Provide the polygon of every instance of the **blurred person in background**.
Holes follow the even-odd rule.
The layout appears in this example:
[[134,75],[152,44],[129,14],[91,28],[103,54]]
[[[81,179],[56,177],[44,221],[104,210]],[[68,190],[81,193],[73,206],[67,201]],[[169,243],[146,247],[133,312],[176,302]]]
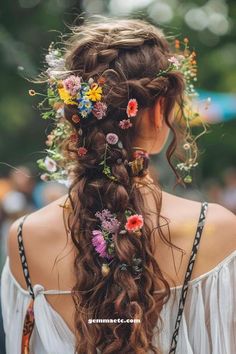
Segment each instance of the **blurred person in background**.
[[[81,354],[104,353],[176,353],[233,354],[235,350],[235,323],[236,249],[236,218],[229,210],[217,204],[193,201],[164,192],[152,179],[149,168],[149,154],[158,154],[163,149],[169,134],[174,133],[166,154],[169,162],[177,144],[174,125],[176,104],[183,110],[184,90],[187,83],[180,69],[180,56],[174,54],[161,30],[141,20],[104,20],[87,24],[74,30],[65,52],[65,67],[61,68],[64,59],[58,56],[58,51],[49,53],[49,84],[53,83],[60,101],[53,104],[56,110],[63,105],[64,129],[70,124],[72,131],[64,142],[68,165],[74,164],[75,176],[68,194],[38,211],[20,219],[12,225],[8,238],[9,254],[2,276],[2,299],[7,348],[7,354],[32,353]],[[58,163],[49,157],[46,161],[49,172],[58,173]],[[88,320],[123,319],[125,323],[90,323]],[[183,136],[181,143],[185,150],[190,151],[190,144]],[[54,75],[59,72],[63,75],[57,81]],[[141,320],[137,323],[129,323],[130,319]],[[188,168],[184,161],[180,166]],[[192,177],[187,175],[186,182]]]
[[231,167],[226,170],[223,177],[224,185],[224,189],[222,199],[222,204],[226,206],[229,209],[236,214],[236,169],[235,167]]
[[222,185],[218,180],[214,179],[209,179],[203,184],[203,188],[208,199],[209,200],[214,203],[223,204],[224,204],[223,199],[223,192],[224,190]]
[[57,182],[38,182],[35,187],[33,193],[33,198],[37,208],[41,208],[49,204],[58,199],[64,195],[68,192],[68,188],[62,184],[61,184]]
[[8,188],[2,197],[1,201],[2,219],[0,230],[1,239],[0,240],[1,247],[0,248],[1,252],[0,253],[1,264],[5,260],[6,254],[6,235],[8,234],[9,228],[13,221],[25,214],[31,212],[35,209],[34,203],[32,199],[32,193],[35,185],[35,181],[31,174],[31,170],[23,166],[19,166],[10,171],[8,181]]

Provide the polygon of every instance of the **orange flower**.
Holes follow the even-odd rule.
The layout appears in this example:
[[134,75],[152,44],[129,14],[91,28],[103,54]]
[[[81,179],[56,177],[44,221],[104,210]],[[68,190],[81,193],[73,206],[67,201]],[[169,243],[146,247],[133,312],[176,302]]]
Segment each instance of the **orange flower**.
[[105,77],[100,77],[98,80],[98,84],[102,86],[104,85],[106,80]]
[[71,119],[73,119],[71,120],[75,123],[79,123],[80,121],[80,117],[76,114],[74,114]]
[[129,118],[130,117],[135,117],[137,115],[138,109],[138,104],[136,99],[130,99],[128,103],[126,111]]
[[175,41],[175,48],[178,49],[180,48],[180,42],[177,38]]
[[144,224],[142,215],[134,214],[136,215],[131,215],[130,218],[129,216],[125,225],[125,229],[130,232],[135,232],[140,230],[143,226],[143,224]]

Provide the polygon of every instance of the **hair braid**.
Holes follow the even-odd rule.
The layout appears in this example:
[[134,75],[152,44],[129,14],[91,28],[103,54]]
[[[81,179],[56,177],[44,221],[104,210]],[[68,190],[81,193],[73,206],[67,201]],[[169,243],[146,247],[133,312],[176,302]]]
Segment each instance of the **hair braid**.
[[[152,343],[153,330],[160,318],[160,309],[169,296],[169,286],[162,274],[155,258],[150,236],[154,228],[159,226],[161,202],[159,192],[154,196],[157,206],[157,225],[150,225],[150,212],[146,206],[140,189],[138,189],[128,167],[128,163],[133,157],[132,143],[135,133],[135,125],[125,133],[119,127],[118,122],[124,113],[129,98],[134,97],[138,100],[140,109],[152,106],[158,97],[166,96],[165,118],[168,122],[170,112],[183,91],[183,82],[179,73],[169,73],[164,77],[155,77],[158,71],[167,67],[167,59],[170,54],[168,46],[161,32],[152,26],[141,21],[128,20],[102,24],[91,23],[74,30],[74,35],[69,42],[66,60],[68,70],[74,71],[86,80],[92,77],[106,77],[106,87],[104,94],[108,107],[106,118],[93,122],[83,122],[83,135],[79,140],[78,144],[84,143],[88,152],[85,156],[77,157],[77,165],[74,171],[75,178],[70,192],[73,208],[73,215],[69,221],[72,239],[78,252],[75,259],[76,283],[74,287],[74,298],[76,307],[77,353],[95,354],[98,347],[103,354],[128,353],[146,354],[150,349],[155,353],[161,353]],[[95,213],[105,208],[115,214],[122,226],[125,222],[125,211],[130,208],[143,216],[145,221],[141,236],[116,234],[114,238],[115,257],[108,275],[104,277],[101,272],[101,262],[91,243],[91,232],[99,226]],[[131,318],[140,319],[141,323],[108,323],[88,324],[88,318]],[[115,181],[110,180],[101,172],[101,157],[106,153]],[[110,146],[107,150],[106,135],[111,132],[117,134],[122,143],[121,147]],[[132,267],[132,257],[142,258],[142,275],[138,278]],[[78,135],[77,127],[72,118],[74,113],[73,106],[65,106],[65,116],[73,125]],[[158,289],[162,283],[164,290],[158,297],[154,295],[154,290]],[[121,262],[128,265],[125,272],[120,267]],[[73,147],[68,146],[68,150],[73,154]]]

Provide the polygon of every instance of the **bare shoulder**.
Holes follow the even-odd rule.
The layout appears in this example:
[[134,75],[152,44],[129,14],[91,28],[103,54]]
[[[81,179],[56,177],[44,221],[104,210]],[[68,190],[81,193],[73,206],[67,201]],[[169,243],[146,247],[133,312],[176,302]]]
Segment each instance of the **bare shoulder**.
[[[24,221],[22,228],[22,233],[24,246],[29,268],[32,269],[31,273],[34,273],[34,268],[38,269],[37,273],[43,270],[44,266],[49,266],[49,260],[54,261],[54,255],[59,254],[66,242],[66,232],[63,217],[63,210],[62,206],[66,199],[66,196],[61,198],[41,209],[33,213],[28,215]],[[17,235],[19,226],[24,218],[20,218],[13,223],[9,231],[8,240],[8,252],[10,263],[10,267],[13,274],[19,283],[24,287],[26,287],[19,254],[19,248]]]
[[[215,245],[221,247],[224,245],[224,248],[232,251],[236,249],[236,215],[234,214],[226,208],[216,203],[208,203],[208,209],[206,215],[205,224],[203,232],[204,239],[207,239],[212,247],[212,240],[214,240]],[[179,229],[181,234],[196,230],[197,223],[200,215],[201,206],[201,202],[191,200],[175,196],[165,193],[163,198],[164,210],[169,218],[175,229],[175,234],[178,235],[178,231]]]
[[[206,214],[205,223],[202,234],[196,261],[193,271],[193,278],[197,277],[211,270],[230,255],[236,251],[236,216],[230,211],[221,205],[213,203],[208,203],[208,208]],[[176,281],[181,284],[183,279],[191,252],[200,214],[201,207],[201,203],[196,201],[190,200],[172,195],[167,193],[163,193],[163,203],[162,214],[168,218],[171,237],[171,241],[177,246],[181,248],[184,252],[183,260],[179,251],[174,250],[174,258],[178,266],[182,263],[180,269],[180,276]],[[169,274],[174,278],[175,272],[172,266],[172,256],[169,262],[171,265],[168,270]],[[164,254],[170,254],[165,245],[160,245]],[[166,257],[163,258],[163,267],[166,263]]]
[[213,247],[217,256],[221,254],[227,256],[231,252],[236,251],[236,215],[230,211],[226,208],[218,204],[213,203],[209,203],[208,211],[206,220],[205,233],[205,239],[207,239],[207,243],[209,247]]

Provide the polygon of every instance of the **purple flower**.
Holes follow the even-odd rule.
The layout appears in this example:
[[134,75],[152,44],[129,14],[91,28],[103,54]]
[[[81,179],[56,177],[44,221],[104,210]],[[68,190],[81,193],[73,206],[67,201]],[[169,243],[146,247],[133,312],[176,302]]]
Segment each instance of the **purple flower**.
[[113,233],[117,233],[120,226],[120,222],[115,218],[111,218],[110,220],[104,220],[102,223],[102,228],[109,232],[110,233],[115,234]]
[[108,133],[106,136],[106,140],[109,144],[114,145],[118,142],[119,139],[117,135],[113,133]]
[[72,75],[70,75],[67,79],[63,80],[63,85],[66,91],[68,91],[71,96],[75,96],[77,93],[77,92],[81,87],[81,80],[78,76]]
[[107,109],[107,105],[104,103],[99,101],[98,100],[95,104],[92,112],[95,117],[99,120],[103,118],[106,114]]
[[111,212],[107,209],[103,209],[101,212],[97,212],[96,211],[95,216],[100,219],[101,223],[102,222],[105,220],[113,217]]
[[99,230],[93,230],[92,232],[93,236],[92,239],[92,243],[94,247],[98,254],[102,257],[107,257],[106,246],[106,242],[101,231]]

